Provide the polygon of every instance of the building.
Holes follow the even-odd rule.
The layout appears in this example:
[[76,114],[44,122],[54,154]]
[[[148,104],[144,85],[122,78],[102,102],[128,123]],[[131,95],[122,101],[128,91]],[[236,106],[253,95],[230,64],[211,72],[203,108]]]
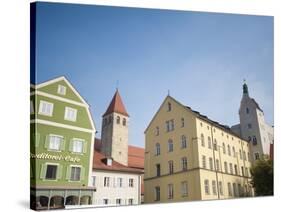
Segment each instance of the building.
[[143,188],[144,154],[144,149],[139,147],[135,147],[128,144],[129,116],[125,108],[118,90],[117,90],[112,99],[112,100],[103,116],[101,140],[96,139],[95,144],[95,152],[93,160],[92,185],[97,188],[94,198],[93,204],[100,206],[111,205],[128,205],[139,204],[142,202]]
[[182,104],[168,95],[152,119],[145,131],[145,169],[144,180],[145,190],[144,203],[150,203],[171,202],[197,200],[206,200],[234,198],[248,196],[252,196],[252,189],[250,183],[250,170],[251,165],[250,156],[250,148],[249,143],[232,132],[229,127],[220,124]]
[[91,183],[92,163],[94,143],[96,129],[90,113],[89,105],[65,77],[59,77],[52,80],[36,85],[31,85],[30,96],[30,108],[31,112],[30,119],[31,151],[30,155],[31,177],[30,183],[31,189],[31,209],[43,209],[64,208],[65,205],[74,205],[91,204],[93,200],[93,196],[95,189]]
[[251,156],[253,160],[257,160],[261,158],[270,156],[270,152],[271,144],[273,145],[274,137],[274,131],[272,126],[268,125],[265,121],[265,116],[263,111],[255,100],[255,99],[250,97],[247,84],[244,81],[243,88],[243,94],[240,105],[239,112],[240,124],[235,125],[231,127],[231,130],[244,139],[250,142],[252,152]]

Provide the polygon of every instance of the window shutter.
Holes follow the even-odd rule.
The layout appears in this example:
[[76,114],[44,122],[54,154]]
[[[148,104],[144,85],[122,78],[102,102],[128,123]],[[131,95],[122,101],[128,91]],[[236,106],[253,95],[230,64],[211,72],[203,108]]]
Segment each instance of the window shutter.
[[61,142],[60,143],[60,150],[64,150],[65,148],[65,138],[62,138]]
[[35,147],[38,147],[40,142],[40,134],[39,133],[35,133],[35,135],[32,135],[35,137],[32,139],[35,139]]
[[67,166],[66,177],[67,180],[71,179],[70,178],[71,167],[69,166]]
[[58,166],[57,179],[61,179],[62,177],[63,166],[61,165]]
[[45,144],[44,146],[47,150],[49,147],[49,143],[50,139],[49,135],[46,135]]
[[83,181],[85,177],[85,168],[83,167],[81,167],[80,180],[81,181]]
[[87,151],[87,142],[85,140],[83,143],[83,153],[86,153]]
[[46,164],[41,164],[41,168],[40,177],[42,179],[44,179],[46,174],[46,168],[47,168]]
[[70,139],[69,147],[69,151],[72,152],[73,152],[73,139]]

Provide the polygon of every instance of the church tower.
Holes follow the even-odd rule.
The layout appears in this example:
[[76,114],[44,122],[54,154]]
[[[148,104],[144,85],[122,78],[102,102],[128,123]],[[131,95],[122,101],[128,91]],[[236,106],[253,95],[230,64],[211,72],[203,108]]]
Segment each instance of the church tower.
[[129,116],[122,101],[121,97],[119,93],[118,89],[117,89],[106,111],[103,115],[102,126],[102,132],[101,137],[102,143],[101,150],[107,157],[111,158],[115,161],[127,166],[128,164],[128,128]]
[[248,87],[244,80],[243,89],[243,95],[241,100],[239,112],[240,124],[239,129],[240,127],[240,133],[242,137],[250,142],[252,155],[252,159],[257,160],[265,155],[269,155],[270,151],[270,146],[273,142],[273,127],[267,124],[266,124],[263,110],[259,106],[255,99],[250,97]]

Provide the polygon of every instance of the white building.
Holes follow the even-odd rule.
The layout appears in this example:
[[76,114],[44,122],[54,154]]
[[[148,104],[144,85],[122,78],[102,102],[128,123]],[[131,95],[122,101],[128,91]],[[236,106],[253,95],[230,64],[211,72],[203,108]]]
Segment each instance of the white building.
[[252,159],[256,160],[266,155],[270,155],[271,150],[272,146],[274,139],[274,131],[273,126],[268,125],[265,120],[264,112],[263,111],[255,100],[249,96],[248,86],[245,82],[243,85],[243,94],[240,105],[239,114],[240,120],[240,124],[235,125],[231,127],[231,130],[243,138],[249,141],[251,145]]
[[133,205],[142,203],[143,195],[144,152],[144,148],[136,147],[128,145],[128,134],[129,116],[122,101],[120,94],[117,90],[111,102],[103,116],[101,140],[97,139],[95,141],[92,178],[92,185],[96,187],[96,191],[93,198],[93,204],[98,206],[105,205]]

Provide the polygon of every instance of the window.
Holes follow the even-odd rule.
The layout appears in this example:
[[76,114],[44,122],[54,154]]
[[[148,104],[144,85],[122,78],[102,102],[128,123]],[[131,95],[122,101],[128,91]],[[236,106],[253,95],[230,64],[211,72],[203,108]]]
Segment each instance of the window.
[[225,143],[222,144],[223,154],[227,153],[226,152]]
[[33,102],[34,101],[30,100],[30,114],[34,114],[34,107]]
[[96,186],[96,176],[92,176],[92,186]]
[[245,176],[248,177],[249,176],[248,169],[249,168],[245,167]]
[[219,191],[220,195],[223,195],[223,188],[222,181],[219,181]]
[[173,141],[170,139],[168,142],[168,152],[173,152]]
[[235,153],[235,147],[232,147],[233,155],[234,158],[236,154]]
[[236,198],[238,195],[236,183],[233,183],[233,193]]
[[211,139],[208,135],[208,148],[211,149],[212,148]]
[[248,139],[249,143],[251,140],[251,136],[249,136]]
[[236,175],[238,175],[238,172],[237,165],[234,165],[234,170]]
[[61,136],[53,135],[49,135],[49,142],[48,149],[51,150],[60,150],[62,145],[63,139],[63,137]]
[[210,170],[213,170],[213,162],[212,158],[209,158],[209,166]]
[[173,184],[168,184],[168,199],[173,199]]
[[212,182],[212,187],[213,195],[217,195],[216,182],[214,179]]
[[248,107],[246,109],[246,114],[249,114],[250,111]]
[[77,110],[73,108],[67,107],[65,107],[65,112],[64,119],[70,121],[76,121],[77,115]]
[[242,159],[242,152],[240,148],[239,150],[239,154],[241,161]]
[[120,116],[117,116],[116,123],[119,124],[120,124]]
[[171,111],[172,107],[170,102],[168,102],[167,107],[168,105],[167,110],[168,112]]
[[131,197],[128,201],[129,205],[133,205],[133,199]]
[[160,166],[160,164],[156,164],[156,176],[160,176],[161,172],[159,171],[161,171]]
[[73,167],[75,166],[71,167],[71,173],[70,180],[73,181],[80,181],[80,179],[81,167]]
[[188,196],[188,186],[186,181],[182,182],[181,183],[181,194],[183,197]]
[[182,135],[181,140],[181,147],[182,149],[187,147],[187,145],[186,136]]
[[181,159],[181,164],[183,172],[185,170],[187,170],[187,159],[188,158],[184,157],[182,158]]
[[181,118],[181,127],[184,127],[185,126],[185,122],[184,118]]
[[119,197],[117,200],[116,198],[116,203],[117,205],[121,205],[122,201]]
[[244,175],[244,168],[245,167],[241,166],[241,171],[243,177]]
[[123,185],[123,179],[118,177],[117,180],[117,187],[121,188]]
[[231,196],[232,196],[232,190],[231,183],[228,183],[228,195]]
[[44,101],[41,100],[40,102],[39,109],[39,114],[47,116],[52,116],[53,110],[53,103],[51,103]]
[[173,172],[173,161],[168,161],[169,170],[169,174],[172,174]]
[[107,118],[104,118],[103,126],[104,124],[104,126],[107,125]]
[[57,93],[63,95],[67,94],[66,93],[66,87],[62,85],[58,85]]
[[204,184],[205,194],[209,195],[210,194],[209,189],[209,180],[204,180]]
[[83,151],[83,140],[77,139],[73,139],[72,142],[72,150],[70,151],[77,153],[82,153]]
[[123,126],[126,126],[126,119],[124,117],[122,122]]
[[253,145],[257,145],[257,140],[255,136],[253,136]]
[[109,116],[108,120],[108,124],[110,124],[112,121],[112,116]]
[[155,150],[155,154],[156,156],[160,155],[160,144],[158,143],[156,143]]
[[202,158],[202,164],[203,168],[207,169],[206,168],[206,156],[203,155]]
[[238,184],[238,196],[243,196],[244,191],[243,190],[243,186],[242,188],[241,184]]
[[230,174],[233,174],[233,166],[231,162],[229,165],[230,170]]
[[250,123],[247,125],[248,129],[251,129],[252,127],[251,123]]
[[161,187],[157,186],[155,188],[155,201],[160,201],[160,188]]
[[224,165],[225,173],[228,173],[227,162],[224,162]]
[[231,152],[229,144],[227,147],[228,151],[228,155],[231,156]]
[[159,134],[159,127],[157,125],[156,130],[156,136],[160,135]]
[[103,204],[106,205],[110,202],[109,201],[108,199],[103,199]]
[[173,120],[166,121],[166,131],[169,132],[174,130],[174,120],[172,119]]
[[220,166],[219,161],[220,160],[216,159],[216,170],[219,171],[220,171]]
[[215,151],[217,151],[217,142],[215,138],[213,145]]
[[104,187],[109,187],[110,183],[110,178],[108,177],[104,177]]
[[56,179],[58,166],[56,165],[47,165],[46,173],[45,178],[45,179],[50,180],[54,180]]
[[246,153],[247,152],[243,151],[243,160],[246,160]]
[[202,133],[201,135],[201,146],[204,147],[205,147],[204,135]]
[[131,178],[129,180],[129,187],[134,187],[134,180],[135,179]]

